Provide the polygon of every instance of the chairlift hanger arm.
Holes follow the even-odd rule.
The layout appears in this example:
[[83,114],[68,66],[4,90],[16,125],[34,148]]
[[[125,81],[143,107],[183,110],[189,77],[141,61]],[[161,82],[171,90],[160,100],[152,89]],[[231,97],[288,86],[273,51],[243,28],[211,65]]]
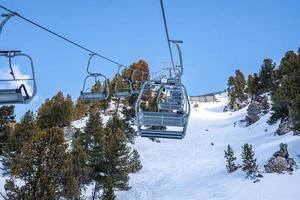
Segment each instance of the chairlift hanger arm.
[[9,14],[2,14],[1,16],[4,18],[0,24],[0,34],[2,31],[4,26],[8,20],[12,17],[16,15],[16,13],[12,12],[7,13]]
[[160,0],[161,9],[164,23],[164,27],[165,29],[167,41],[170,55],[172,64],[174,70],[175,72],[175,66],[174,62],[173,55],[170,43],[170,40],[168,28],[167,21],[165,13],[165,10],[163,0]]
[[0,4],[0,8],[4,9],[5,10],[10,13],[12,13],[16,16],[33,25],[55,36],[77,47],[83,50],[88,52],[88,53],[92,54],[117,65],[120,65],[125,66],[121,64],[120,63],[113,60],[94,51],[80,44],[69,39],[64,36],[53,31],[31,20],[23,16],[18,13],[11,10],[1,5]]

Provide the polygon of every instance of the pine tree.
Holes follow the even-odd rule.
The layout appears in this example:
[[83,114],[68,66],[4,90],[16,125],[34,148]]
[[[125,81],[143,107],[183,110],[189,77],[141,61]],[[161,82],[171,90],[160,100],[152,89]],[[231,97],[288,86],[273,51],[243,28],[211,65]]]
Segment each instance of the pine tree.
[[64,139],[64,134],[62,130],[58,128],[53,128],[49,129],[46,129],[33,136],[32,141],[28,141],[21,149],[21,153],[16,155],[16,161],[12,167],[12,176],[21,178],[24,182],[23,186],[18,189],[24,194],[25,194],[27,199],[56,199],[63,195],[63,191],[64,187],[63,182],[63,172],[64,164],[66,156],[66,147]]
[[256,163],[256,159],[254,157],[255,155],[252,149],[252,145],[250,145],[247,143],[245,144],[244,144],[242,148],[243,148],[242,157],[243,163],[242,168],[246,173],[246,178],[255,179],[256,179],[258,170],[258,167]]
[[135,173],[142,169],[142,165],[140,160],[140,156],[137,150],[134,149],[131,153],[130,160],[130,173]]
[[[89,169],[89,179],[95,181],[95,185],[93,193],[93,196],[96,197],[100,190],[103,186],[105,177],[105,163],[106,159],[105,154],[105,150],[106,146],[105,141],[105,134],[103,128],[102,120],[99,112],[93,112],[89,114],[89,118],[82,134],[78,138],[82,145],[84,151],[86,155],[86,163],[88,168],[82,166],[81,169],[86,173]],[[83,156],[84,156],[84,152],[78,152]],[[81,149],[77,147],[77,151]],[[85,180],[87,179],[82,179]]]
[[73,165],[73,173],[74,177],[78,177],[81,187],[90,182],[91,182],[91,177],[92,169],[87,165],[88,161],[88,157],[87,153],[84,148],[83,142],[81,140],[82,132],[79,130],[77,130],[74,135],[73,139],[72,140],[72,150],[71,150]]
[[80,178],[79,176],[75,176],[74,170],[74,166],[75,167],[73,163],[72,155],[71,153],[67,153],[63,164],[62,173],[62,183],[63,185],[62,196],[67,199],[79,199],[81,191]]
[[[285,118],[292,119],[293,125],[297,124],[297,120],[295,117],[294,113],[297,108],[295,107],[296,103],[297,95],[300,94],[300,54],[297,54],[289,50],[282,59],[279,67],[278,71],[280,75],[280,79],[278,82],[278,86],[272,94],[272,102],[273,100],[272,109],[273,112],[269,122],[273,123],[280,119],[287,119]],[[294,128],[296,127],[291,127]]]
[[74,115],[73,113],[74,120],[76,120],[80,119],[86,115],[87,109],[87,103],[83,100],[80,98],[78,98],[75,104],[74,109]]
[[300,94],[297,95],[293,108],[294,106],[294,120],[295,118],[294,122],[295,120],[294,124],[294,127],[297,132],[300,133]]
[[259,74],[259,87],[260,93],[262,93],[269,92],[273,90],[275,85],[274,84],[274,73],[275,65],[271,59],[264,59],[263,63],[261,66],[261,68]]
[[37,135],[37,127],[36,127],[34,115],[32,111],[27,111],[23,116],[20,121],[20,122],[16,124],[14,130],[12,130],[8,137],[8,140],[6,144],[6,149],[5,154],[3,157],[3,165],[6,170],[8,174],[10,170],[10,167],[15,160],[16,155],[21,153],[21,150],[24,144],[32,140],[32,138],[36,133]]
[[256,73],[252,74],[254,75],[250,75],[248,76],[247,85],[247,91],[249,95],[252,99],[256,96],[258,95],[258,77]]
[[240,70],[236,70],[235,73],[235,77],[231,76],[229,77],[228,82],[228,86],[227,90],[229,98],[229,108],[235,110],[235,111],[238,110],[244,106],[247,101],[246,88],[246,81],[243,74]]
[[268,96],[264,95],[262,101],[262,110],[265,115],[269,110],[270,108],[270,105],[268,101]]
[[70,96],[68,94],[66,98],[64,98],[63,92],[58,92],[51,100],[47,99],[41,106],[38,111],[37,118],[37,124],[41,129],[45,129],[55,127],[59,127],[61,128],[65,126],[69,126],[73,118],[73,103]]
[[[107,163],[104,165],[107,167],[106,170],[107,177],[108,177],[112,178],[113,186],[113,187],[118,189],[121,190],[128,190],[129,188],[128,183],[129,179],[130,165],[129,161],[130,155],[130,149],[127,145],[126,138],[124,131],[125,130],[120,129],[112,123],[112,127],[108,126],[105,128],[106,136],[106,159]],[[109,120],[114,121],[116,116],[115,116]]]
[[2,106],[0,109],[0,155],[3,155],[4,152],[10,135],[12,130],[11,124],[15,122],[15,119],[14,106]]
[[225,151],[225,156],[224,156],[226,159],[226,166],[227,170],[229,173],[234,172],[237,168],[238,170],[238,168],[235,163],[236,157],[234,156],[234,152],[231,146],[229,144],[227,147],[227,152],[225,149],[224,153]]
[[230,76],[228,79],[228,81],[227,86],[228,86],[227,90],[229,98],[229,105],[230,109],[235,109],[236,105],[236,100],[237,98],[235,86],[235,80],[233,76]]
[[103,195],[102,200],[115,200],[116,198],[115,194],[114,193],[112,179],[109,177],[108,177],[105,182],[103,191]]
[[235,73],[236,77],[235,75],[235,85],[237,96],[240,102],[242,102],[246,100],[247,98],[246,94],[245,96],[246,81],[243,74],[240,70],[236,70]]

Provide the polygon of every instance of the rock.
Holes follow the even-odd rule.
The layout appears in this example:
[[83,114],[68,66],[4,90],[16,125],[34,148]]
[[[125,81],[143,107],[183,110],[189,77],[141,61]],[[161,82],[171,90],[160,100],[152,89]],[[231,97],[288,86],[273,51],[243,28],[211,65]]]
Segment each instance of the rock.
[[280,150],[274,153],[273,155],[266,165],[264,166],[267,173],[282,173],[286,171],[287,172],[291,172],[293,171],[295,166],[296,166],[296,162],[291,158],[289,158],[289,156],[287,148],[287,144],[280,143]]
[[280,147],[280,150],[274,153],[273,156],[275,157],[279,156],[287,159],[288,157],[289,159],[289,156],[287,148],[288,145],[286,144],[281,143],[279,147]]
[[287,118],[282,119],[280,123],[278,128],[275,133],[279,135],[283,135],[291,131],[292,129],[292,119],[287,117]]
[[300,135],[300,131],[294,130],[294,135],[299,136]]
[[247,117],[246,115],[247,126],[249,126],[259,120],[259,116],[262,111],[260,103],[256,101],[252,101],[249,106],[247,110]]
[[249,126],[259,120],[262,113],[266,114],[267,113],[262,111],[264,111],[264,97],[258,96],[255,97],[255,98],[251,100],[251,102],[248,107],[247,112],[246,120],[247,122],[247,126]]
[[257,178],[263,178],[263,175],[259,173],[257,176]]

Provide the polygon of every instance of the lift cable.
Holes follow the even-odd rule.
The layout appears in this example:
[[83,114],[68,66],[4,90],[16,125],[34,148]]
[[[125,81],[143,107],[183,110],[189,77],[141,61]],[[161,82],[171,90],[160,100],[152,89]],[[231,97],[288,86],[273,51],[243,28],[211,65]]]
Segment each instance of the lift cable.
[[1,8],[9,12],[14,14],[14,15],[19,17],[20,18],[45,31],[67,42],[72,44],[77,47],[82,49],[103,59],[110,62],[115,64],[118,66],[125,66],[113,60],[98,53],[88,48],[65,37],[60,34],[56,33],[53,31],[27,18],[26,18],[18,13],[15,12],[1,5],[0,4],[0,8]]
[[170,42],[171,42],[170,38],[169,37],[169,33],[167,23],[166,14],[165,16],[165,11],[164,7],[163,0],[160,0],[161,9],[164,23],[165,30],[167,39],[168,46],[171,59],[172,65],[175,72],[176,70],[174,62],[173,55]]

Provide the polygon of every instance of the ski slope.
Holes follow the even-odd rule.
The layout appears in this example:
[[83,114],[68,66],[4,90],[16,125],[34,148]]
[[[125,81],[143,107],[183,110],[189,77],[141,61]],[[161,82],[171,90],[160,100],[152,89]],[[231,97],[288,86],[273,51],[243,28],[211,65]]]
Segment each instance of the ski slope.
[[245,127],[243,123],[237,122],[246,116],[246,108],[236,112],[229,112],[223,113],[223,109],[227,101],[226,94],[218,95],[220,102],[214,103],[200,103],[197,109],[193,108],[186,137],[182,140],[170,140],[162,139],[160,143],[153,142],[146,138],[137,138],[135,145],[132,146],[140,152],[143,169],[138,173],[131,175],[130,183],[131,191],[117,192],[117,199],[144,200],[198,200],[202,199],[209,200],[281,200],[285,199],[292,200],[298,200],[300,195],[298,190],[300,183],[300,170],[296,170],[292,175],[288,174],[269,174],[263,173],[264,178],[257,183],[244,179],[244,173],[240,170],[230,174],[226,173],[224,154],[227,144],[231,144],[238,159],[237,163],[241,164],[241,147],[244,143],[248,143],[252,144],[258,161],[259,170],[263,172],[263,166],[275,151],[279,150],[279,144],[283,142],[288,144],[288,149],[291,155],[299,164],[300,160],[297,154],[300,154],[300,137],[294,136],[290,134],[283,136],[273,136],[278,124],[271,126],[266,123],[270,115],[263,116],[261,120],[249,127]]
[[[273,136],[278,124],[271,126],[266,123],[269,117],[268,113],[256,123],[249,127],[239,121],[245,118],[247,107],[237,112],[228,112],[224,113],[223,109],[227,102],[227,96],[224,94],[218,96],[220,102],[212,103],[199,103],[199,108],[193,108],[186,137],[182,140],[173,140],[161,139],[159,144],[146,138],[137,138],[135,144],[131,146],[139,151],[143,167],[141,171],[130,176],[130,182],[131,190],[127,191],[120,191],[116,192],[117,200],[230,200],[298,200],[300,195],[298,190],[300,183],[300,170],[296,170],[293,174],[269,174],[263,173],[263,177],[260,182],[255,183],[244,178],[245,174],[240,169],[232,174],[226,173],[224,154],[227,144],[232,146],[238,159],[236,163],[241,164],[241,146],[245,143],[249,143],[253,145],[260,171],[264,171],[263,167],[274,152],[278,150],[280,143],[287,143],[290,155],[299,165],[300,159],[297,154],[300,154],[300,137],[294,136],[291,133],[284,136]],[[87,118],[86,117],[71,124],[77,128],[82,128],[86,125]],[[84,190],[84,195],[88,200],[92,193],[93,183]],[[0,192],[4,191],[5,179],[10,178],[0,176]],[[105,124],[109,117],[103,116],[103,121]],[[21,181],[18,185],[22,185]]]

